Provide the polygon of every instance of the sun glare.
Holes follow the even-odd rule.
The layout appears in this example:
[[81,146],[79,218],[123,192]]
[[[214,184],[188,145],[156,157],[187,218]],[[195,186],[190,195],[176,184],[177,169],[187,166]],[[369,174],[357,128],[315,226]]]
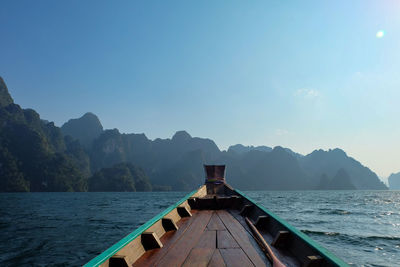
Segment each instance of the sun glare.
[[381,38],[384,37],[385,33],[383,30],[381,30],[377,32],[376,35],[377,38]]

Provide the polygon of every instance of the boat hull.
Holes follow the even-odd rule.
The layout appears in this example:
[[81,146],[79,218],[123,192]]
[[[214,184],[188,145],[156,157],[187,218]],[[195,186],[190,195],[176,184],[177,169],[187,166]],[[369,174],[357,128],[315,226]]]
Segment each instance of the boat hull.
[[213,266],[278,266],[277,261],[286,266],[349,266],[329,251],[273,213],[259,205],[239,190],[235,190],[227,184],[206,184],[187,195],[179,201],[162,212],[89,262],[84,266]]

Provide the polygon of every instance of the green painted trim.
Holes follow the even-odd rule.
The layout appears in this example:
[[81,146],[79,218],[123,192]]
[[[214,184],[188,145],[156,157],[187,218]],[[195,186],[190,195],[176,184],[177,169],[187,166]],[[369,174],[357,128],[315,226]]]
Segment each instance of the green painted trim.
[[308,236],[291,225],[270,211],[260,205],[259,205],[253,200],[244,194],[244,193],[237,189],[234,190],[234,191],[251,202],[252,203],[266,213],[271,217],[280,223],[285,227],[291,232],[296,235],[302,239],[312,247],[318,251],[326,258],[332,263],[337,265],[338,266],[350,266],[331,252],[313,240]]
[[200,189],[196,189],[184,197],[176,203],[154,217],[141,226],[131,233],[109,248],[99,255],[94,258],[90,261],[83,266],[85,267],[93,267],[98,266],[104,262],[111,257],[121,249],[140,235],[151,226],[184,202]]

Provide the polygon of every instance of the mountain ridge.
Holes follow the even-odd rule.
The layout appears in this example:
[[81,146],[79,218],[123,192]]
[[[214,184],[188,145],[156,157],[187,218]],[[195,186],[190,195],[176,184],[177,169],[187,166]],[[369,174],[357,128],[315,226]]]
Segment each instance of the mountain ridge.
[[103,127],[98,117],[94,114],[90,112],[86,112],[82,117],[75,119],[71,119],[69,120],[61,126],[61,130],[64,135],[69,135],[74,138],[79,140],[83,146],[87,148],[91,146],[92,142],[103,132]]
[[40,115],[32,109],[23,109],[13,101],[3,80],[4,79],[0,79],[0,186],[0,192],[53,191],[86,191],[84,171],[88,169],[89,160],[83,151],[76,147],[75,141],[64,138],[60,128],[56,127],[53,122],[48,123],[40,119]]
[[[117,130],[106,130],[95,142],[98,147],[94,152],[102,163],[94,163],[95,169],[103,167],[103,163],[109,164],[127,161],[143,166],[152,181],[166,186],[171,184],[167,180],[187,184],[187,186],[176,186],[179,190],[197,185],[187,181],[195,177],[195,181],[201,181],[202,173],[201,167],[203,163],[215,164],[228,164],[228,170],[237,170],[233,173],[229,171],[229,183],[240,188],[249,189],[258,189],[260,184],[265,188],[278,190],[313,189],[317,188],[322,174],[326,173],[334,181],[338,180],[349,189],[388,189],[373,172],[354,159],[348,156],[343,150],[338,148],[327,150],[317,149],[307,155],[301,155],[289,149],[278,146],[273,148],[265,146],[246,146],[239,144],[230,147],[225,151],[221,151],[212,139],[193,137],[186,131],[177,131],[171,138],[150,140],[143,134],[122,134]],[[180,176],[187,178],[174,178],[172,169],[181,174],[177,166],[180,165],[182,169],[187,169],[182,165],[188,164],[186,157],[192,157],[200,167],[193,171],[186,170]],[[257,177],[258,180],[251,181],[256,185],[251,186],[247,183],[242,183],[240,176]],[[284,180],[281,176],[280,184],[273,180],[278,176],[284,174],[288,175]],[[336,188],[332,182],[328,188]],[[338,173],[342,168],[343,172],[338,177]],[[297,180],[288,177],[297,176]],[[269,169],[264,169],[269,164]],[[287,165],[281,165],[284,161]],[[280,157],[281,161],[275,159]]]
[[[13,101],[3,80],[0,78],[0,191],[75,191],[102,190],[94,184],[98,180],[105,186],[112,175],[121,173],[119,180],[127,186],[129,191],[157,189],[190,190],[204,183],[203,164],[227,164],[227,182],[233,186],[245,190],[292,190],[315,189],[326,180],[322,181],[320,176],[333,177],[328,187],[335,188],[335,184],[341,184],[340,189],[378,189],[387,189],[374,173],[340,149],[325,150],[316,150],[305,156],[279,146],[272,148],[265,146],[244,146],[240,144],[229,147],[227,151],[221,151],[212,139],[193,137],[186,131],[178,131],[170,138],[149,140],[145,134],[120,133],[118,129],[104,129],[99,118],[95,114],[88,112],[79,118],[69,120],[60,128],[55,126],[53,122],[43,121],[37,112],[31,109],[23,109]],[[138,176],[140,181],[148,181],[152,185],[135,187],[135,180]],[[117,186],[112,190],[123,190]]]

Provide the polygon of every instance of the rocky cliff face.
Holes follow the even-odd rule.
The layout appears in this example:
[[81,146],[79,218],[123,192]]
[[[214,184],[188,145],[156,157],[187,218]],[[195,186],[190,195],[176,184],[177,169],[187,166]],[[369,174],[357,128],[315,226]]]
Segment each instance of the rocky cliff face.
[[[96,171],[123,162],[130,162],[143,168],[154,185],[170,186],[175,190],[189,190],[197,186],[204,180],[202,167],[203,163],[212,164],[228,164],[227,173],[229,183],[238,188],[250,190],[290,190],[313,189],[387,189],[375,174],[355,160],[347,156],[344,151],[337,149],[327,151],[317,150],[308,155],[304,156],[294,152],[287,148],[277,147],[273,149],[265,146],[258,147],[238,145],[232,146],[226,151],[220,151],[214,142],[209,139],[194,137],[184,131],[179,131],[170,139],[160,139],[150,140],[143,134],[120,134],[118,129],[104,131],[94,141],[90,150],[92,171]],[[321,175],[327,175],[327,181],[321,181]]]
[[[143,134],[122,134],[117,130],[104,130],[97,116],[91,113],[87,113],[79,119],[70,120],[60,129],[50,122],[41,120],[39,114],[30,109],[23,109],[14,103],[3,80],[0,78],[0,191],[85,191],[88,187],[88,177],[93,173],[97,173],[97,179],[91,179],[90,186],[94,190],[105,190],[95,184],[98,179],[104,186],[110,183],[114,172],[123,174],[116,180],[133,190],[141,190],[142,186],[135,182],[135,170],[125,164],[131,163],[142,168],[155,188],[170,188],[174,190],[191,190],[204,182],[203,164],[227,164],[227,182],[240,189],[251,190],[283,190],[322,189],[387,189],[374,173],[354,159],[347,156],[344,151],[337,149],[327,151],[317,150],[305,156],[296,153],[287,148],[277,147],[273,149],[265,146],[255,147],[246,147],[240,144],[230,147],[228,151],[220,151],[214,141],[205,138],[193,137],[185,131],[179,131],[170,139],[160,139],[150,140]],[[395,186],[397,179],[394,175],[389,181]],[[124,190],[116,185],[112,190]],[[133,178],[127,179],[129,172]]]
[[300,166],[313,178],[313,183],[318,184],[321,176],[325,174],[329,177],[335,177],[337,173],[340,169],[344,169],[346,171],[350,178],[351,183],[358,189],[364,190],[373,189],[383,190],[388,188],[380,180],[376,174],[356,160],[350,157],[341,149],[327,150],[329,151],[320,150],[316,150],[306,156],[299,158]]
[[309,178],[301,167],[296,157],[281,147],[276,147],[270,152],[253,150],[238,156],[226,153],[221,157],[220,162],[224,162],[228,165],[227,170],[228,182],[234,186],[246,190],[292,190],[313,189]]
[[[176,190],[189,190],[199,185],[198,181],[203,180],[202,165],[219,156],[221,152],[212,140],[200,138],[192,137],[185,131],[179,131],[170,139],[160,139],[150,140],[143,134],[121,134],[117,129],[104,131],[93,143],[90,153],[92,161],[92,170],[97,171],[102,168],[109,167],[122,162],[130,162],[142,167],[156,186],[171,186]],[[192,170],[188,169],[188,165],[193,166],[193,164],[188,164],[188,159],[196,163],[199,167]],[[196,153],[200,153],[198,158]]]
[[0,107],[7,107],[8,105],[13,104],[13,100],[8,91],[8,89],[2,77],[0,77]]
[[81,117],[77,119],[72,119],[65,123],[61,128],[64,135],[69,135],[74,138],[79,140],[82,145],[86,148],[90,148],[94,140],[95,139],[100,136],[103,131],[103,127],[100,121],[97,116],[92,113],[88,112]]
[[84,174],[84,169],[87,171],[89,162],[87,155],[83,154],[82,157],[76,157],[79,153],[79,149],[73,146],[73,142],[66,142],[59,128],[52,123],[47,123],[41,120],[39,114],[31,109],[23,109],[18,105],[14,104],[2,79],[0,81],[0,191],[4,192],[27,191],[86,191],[86,181],[88,173]]

